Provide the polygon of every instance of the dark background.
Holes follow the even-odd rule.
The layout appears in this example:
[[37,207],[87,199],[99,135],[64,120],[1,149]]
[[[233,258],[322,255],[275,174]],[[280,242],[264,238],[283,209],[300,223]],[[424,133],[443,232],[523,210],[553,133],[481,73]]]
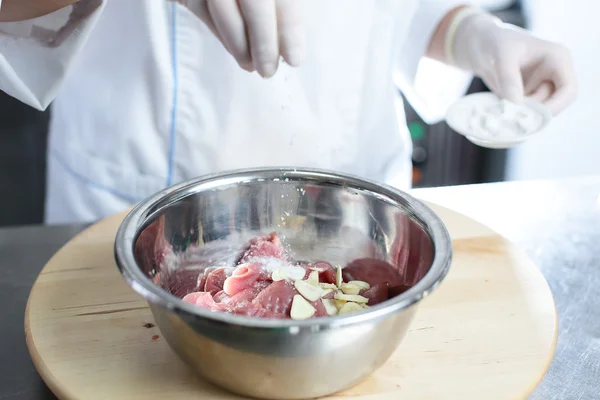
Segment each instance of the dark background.
[[0,226],[42,223],[43,215],[45,191],[45,171],[47,140],[47,127],[51,111],[40,112],[20,102],[0,91]]

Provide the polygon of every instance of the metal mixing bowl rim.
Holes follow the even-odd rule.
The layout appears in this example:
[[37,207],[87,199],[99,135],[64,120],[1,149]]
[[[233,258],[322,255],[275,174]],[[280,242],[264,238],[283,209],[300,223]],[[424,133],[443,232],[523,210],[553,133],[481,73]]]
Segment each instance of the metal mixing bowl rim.
[[[327,170],[288,167],[235,170],[202,176],[170,187],[150,196],[139,203],[130,211],[122,222],[117,232],[114,244],[115,261],[124,279],[133,289],[150,303],[164,308],[181,316],[206,318],[215,322],[235,326],[242,326],[254,328],[287,329],[293,332],[305,329],[316,331],[375,321],[387,317],[413,305],[435,290],[447,275],[452,261],[452,246],[450,236],[442,220],[426,205],[412,196],[391,186],[355,176]],[[424,227],[432,240],[434,255],[432,264],[426,275],[409,290],[385,302],[359,313],[330,317],[323,317],[301,321],[248,317],[219,312],[212,312],[189,304],[155,285],[138,267],[134,254],[134,245],[141,228],[167,207],[189,196],[206,190],[226,187],[232,184],[280,179],[287,178],[291,181],[296,180],[321,182],[324,180],[337,185],[343,183],[358,190],[365,190],[395,204],[403,204]]]

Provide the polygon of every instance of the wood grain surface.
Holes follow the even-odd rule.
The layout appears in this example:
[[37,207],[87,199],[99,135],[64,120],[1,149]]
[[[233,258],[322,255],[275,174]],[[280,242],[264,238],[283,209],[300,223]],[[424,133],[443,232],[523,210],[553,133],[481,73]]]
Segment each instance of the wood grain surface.
[[[553,298],[546,282],[534,264],[507,241],[483,225],[447,209],[430,205],[444,221],[453,238],[454,262],[448,277],[434,294],[423,301],[407,336],[387,363],[361,384],[327,399],[387,400],[392,399],[523,399],[534,389],[549,366],[556,345],[557,323]],[[118,215],[98,223],[80,234],[62,248],[45,266],[31,292],[25,316],[25,328],[29,350],[36,367],[47,384],[58,397],[65,400],[202,399],[233,400],[241,397],[227,393],[197,378],[172,352],[155,326],[147,303],[123,281],[114,263],[113,242],[116,231],[124,215]]]

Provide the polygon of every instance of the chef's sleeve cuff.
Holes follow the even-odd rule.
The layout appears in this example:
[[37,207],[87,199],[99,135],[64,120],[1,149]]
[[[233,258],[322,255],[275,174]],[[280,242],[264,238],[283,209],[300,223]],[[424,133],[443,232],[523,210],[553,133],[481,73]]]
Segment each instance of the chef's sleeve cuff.
[[403,43],[398,53],[396,67],[394,71],[394,82],[418,114],[428,123],[435,123],[444,118],[448,107],[457,99],[465,93],[472,80],[472,74],[438,62],[425,57],[430,42],[439,24],[449,12],[460,6],[469,4],[469,0],[421,0],[412,19]]
[[82,0],[72,5],[42,17],[20,22],[0,22],[0,90],[38,110],[45,110],[55,97],[68,71],[96,23],[107,0]]

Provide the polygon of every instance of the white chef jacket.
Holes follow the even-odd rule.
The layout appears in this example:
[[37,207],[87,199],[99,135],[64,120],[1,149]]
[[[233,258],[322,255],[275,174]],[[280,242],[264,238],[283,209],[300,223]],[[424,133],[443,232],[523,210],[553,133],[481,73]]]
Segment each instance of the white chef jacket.
[[191,11],[176,3],[157,0],[81,0],[79,10],[71,8],[30,21],[0,25],[0,89],[34,107],[44,109],[52,101],[47,180],[46,223],[89,222],[122,211],[147,196],[170,185],[208,173],[238,168],[265,166],[294,166],[332,169],[382,181],[404,189],[411,186],[411,143],[397,86],[404,92],[412,91],[419,64],[437,25],[446,13],[465,1],[455,0],[302,0],[308,35],[308,56],[300,68],[283,65],[271,80],[242,70],[208,29]]

